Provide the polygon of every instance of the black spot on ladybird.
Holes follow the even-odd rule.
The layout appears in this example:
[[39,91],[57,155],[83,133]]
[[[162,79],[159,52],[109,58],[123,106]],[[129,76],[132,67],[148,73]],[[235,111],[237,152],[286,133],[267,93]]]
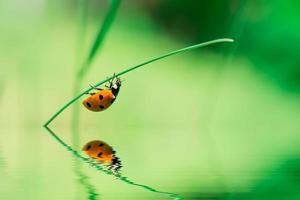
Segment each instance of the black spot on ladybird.
[[100,147],[104,145],[103,143],[100,143],[99,146]]
[[89,150],[91,147],[91,145],[88,145],[86,149],[87,150]]
[[99,157],[101,157],[103,153],[102,152],[98,153],[97,157],[98,156]]
[[103,98],[103,95],[99,95],[99,99],[102,100],[103,100],[104,96]]
[[100,109],[104,109],[104,106],[102,105],[99,106]]
[[89,107],[92,107],[90,103],[88,102],[85,104]]

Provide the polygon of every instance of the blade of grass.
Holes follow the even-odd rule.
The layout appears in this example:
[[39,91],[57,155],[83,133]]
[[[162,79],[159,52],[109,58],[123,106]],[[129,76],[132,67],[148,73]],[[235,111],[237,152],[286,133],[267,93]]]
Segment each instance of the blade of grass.
[[120,0],[111,0],[111,4],[108,12],[101,27],[100,28],[93,44],[88,55],[88,56],[84,62],[82,67],[79,72],[79,76],[84,76],[91,66],[91,64],[96,55],[96,54],[99,50],[103,42],[106,35],[110,29],[111,26],[114,20],[118,10],[120,4]]
[[[218,39],[202,43],[194,45],[184,48],[174,51],[168,53],[149,60],[142,63],[128,68],[116,74],[116,76],[120,76],[136,69],[151,63],[162,59],[170,56],[188,51],[202,47],[218,43],[229,42],[233,42],[233,40],[231,39],[226,38],[222,39]],[[52,116],[44,125],[45,127],[49,125],[57,116],[72,104],[81,97],[86,94],[90,91],[94,89],[90,87],[74,98],[67,103]],[[95,84],[94,87],[97,87],[110,80],[113,79],[114,76],[112,76],[108,78]]]

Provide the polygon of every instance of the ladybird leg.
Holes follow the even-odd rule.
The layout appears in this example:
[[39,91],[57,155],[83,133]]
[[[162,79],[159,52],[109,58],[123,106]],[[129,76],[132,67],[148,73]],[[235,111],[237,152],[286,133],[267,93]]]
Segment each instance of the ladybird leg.
[[112,84],[112,80],[108,81],[108,83],[109,85],[106,84],[105,87],[110,88],[111,88],[113,83]]
[[90,87],[96,90],[104,90],[102,88],[98,88],[93,86],[94,85],[89,84]]
[[113,76],[112,81],[116,78],[116,74],[114,72]]
[[[110,88],[107,84],[106,82],[105,86],[106,88]],[[108,81],[108,83],[109,83],[109,82]]]
[[114,78],[117,78],[115,73],[114,72],[112,82],[116,79]]
[[117,79],[116,83],[120,85],[122,85],[120,84],[126,80],[121,80],[120,76],[119,78],[118,76]]
[[89,85],[92,89],[96,89],[95,88],[93,85],[89,84]]
[[87,95],[93,95],[97,93],[89,92],[84,93]]
[[110,87],[112,87],[114,81],[117,77],[115,73],[114,72],[113,77],[109,82],[110,82]]
[[112,86],[115,78],[115,74],[114,74],[112,79],[109,81],[110,85],[110,89]]
[[[106,88],[110,88],[110,87],[112,83],[110,82],[113,80],[108,80],[105,85]],[[106,77],[106,79],[109,79],[109,77]],[[108,84],[110,85],[107,85]]]

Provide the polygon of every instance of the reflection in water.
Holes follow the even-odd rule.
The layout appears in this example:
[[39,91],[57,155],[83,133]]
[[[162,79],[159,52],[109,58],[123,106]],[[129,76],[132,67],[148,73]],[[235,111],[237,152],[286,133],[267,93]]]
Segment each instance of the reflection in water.
[[45,126],[44,126],[47,131],[62,145],[69,151],[79,159],[84,162],[97,169],[98,170],[103,172],[107,174],[108,175],[112,175],[118,179],[128,184],[143,188],[147,190],[152,192],[166,195],[171,198],[174,199],[178,200],[183,199],[177,194],[169,192],[165,192],[157,190],[149,186],[141,184],[136,183],[130,180],[126,177],[118,173],[115,173],[111,170],[105,168],[98,163],[93,160],[86,158],[82,156],[78,152],[68,145],[53,132],[49,127]]
[[[90,179],[81,169],[81,161],[76,158],[74,158],[74,161],[73,170],[75,174],[78,178],[78,181],[79,183],[87,193],[88,197],[89,200],[95,200],[99,199],[99,194],[96,189],[92,184],[90,181]],[[80,148],[79,147],[79,123],[79,110],[78,105],[75,105],[73,112],[72,119],[72,140],[71,138],[72,146],[76,149]],[[77,92],[75,89],[75,93]]]
[[112,147],[103,141],[97,140],[93,140],[84,145],[82,149],[89,157],[96,160],[101,164],[108,167],[108,169],[112,170],[118,173],[121,167],[122,167],[120,159],[116,156],[116,152],[114,151]]
[[88,199],[91,200],[98,200],[99,198],[99,194],[94,186],[90,183],[90,179],[81,169],[80,162],[79,164],[78,159],[75,159],[74,162],[75,163],[74,167],[74,171],[75,173],[78,177],[79,183],[83,186],[86,191],[88,195]]

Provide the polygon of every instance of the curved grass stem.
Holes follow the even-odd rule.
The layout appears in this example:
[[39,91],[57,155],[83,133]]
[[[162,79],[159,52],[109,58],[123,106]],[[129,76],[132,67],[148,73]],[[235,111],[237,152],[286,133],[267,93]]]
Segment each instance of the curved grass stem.
[[[224,39],[218,39],[198,44],[194,45],[184,48],[170,52],[160,56],[156,57],[144,62],[134,66],[128,68],[116,74],[116,76],[120,76],[125,74],[136,69],[151,63],[162,59],[170,56],[188,51],[202,47],[218,43],[231,42],[234,40],[226,38],[222,38]],[[55,113],[53,115],[44,125],[46,127],[61,113],[72,104],[84,95],[94,89],[90,87],[84,91],[77,96],[75,97],[67,103]],[[114,76],[112,76],[108,78],[95,84],[94,87],[97,87],[110,80],[114,78]]]

